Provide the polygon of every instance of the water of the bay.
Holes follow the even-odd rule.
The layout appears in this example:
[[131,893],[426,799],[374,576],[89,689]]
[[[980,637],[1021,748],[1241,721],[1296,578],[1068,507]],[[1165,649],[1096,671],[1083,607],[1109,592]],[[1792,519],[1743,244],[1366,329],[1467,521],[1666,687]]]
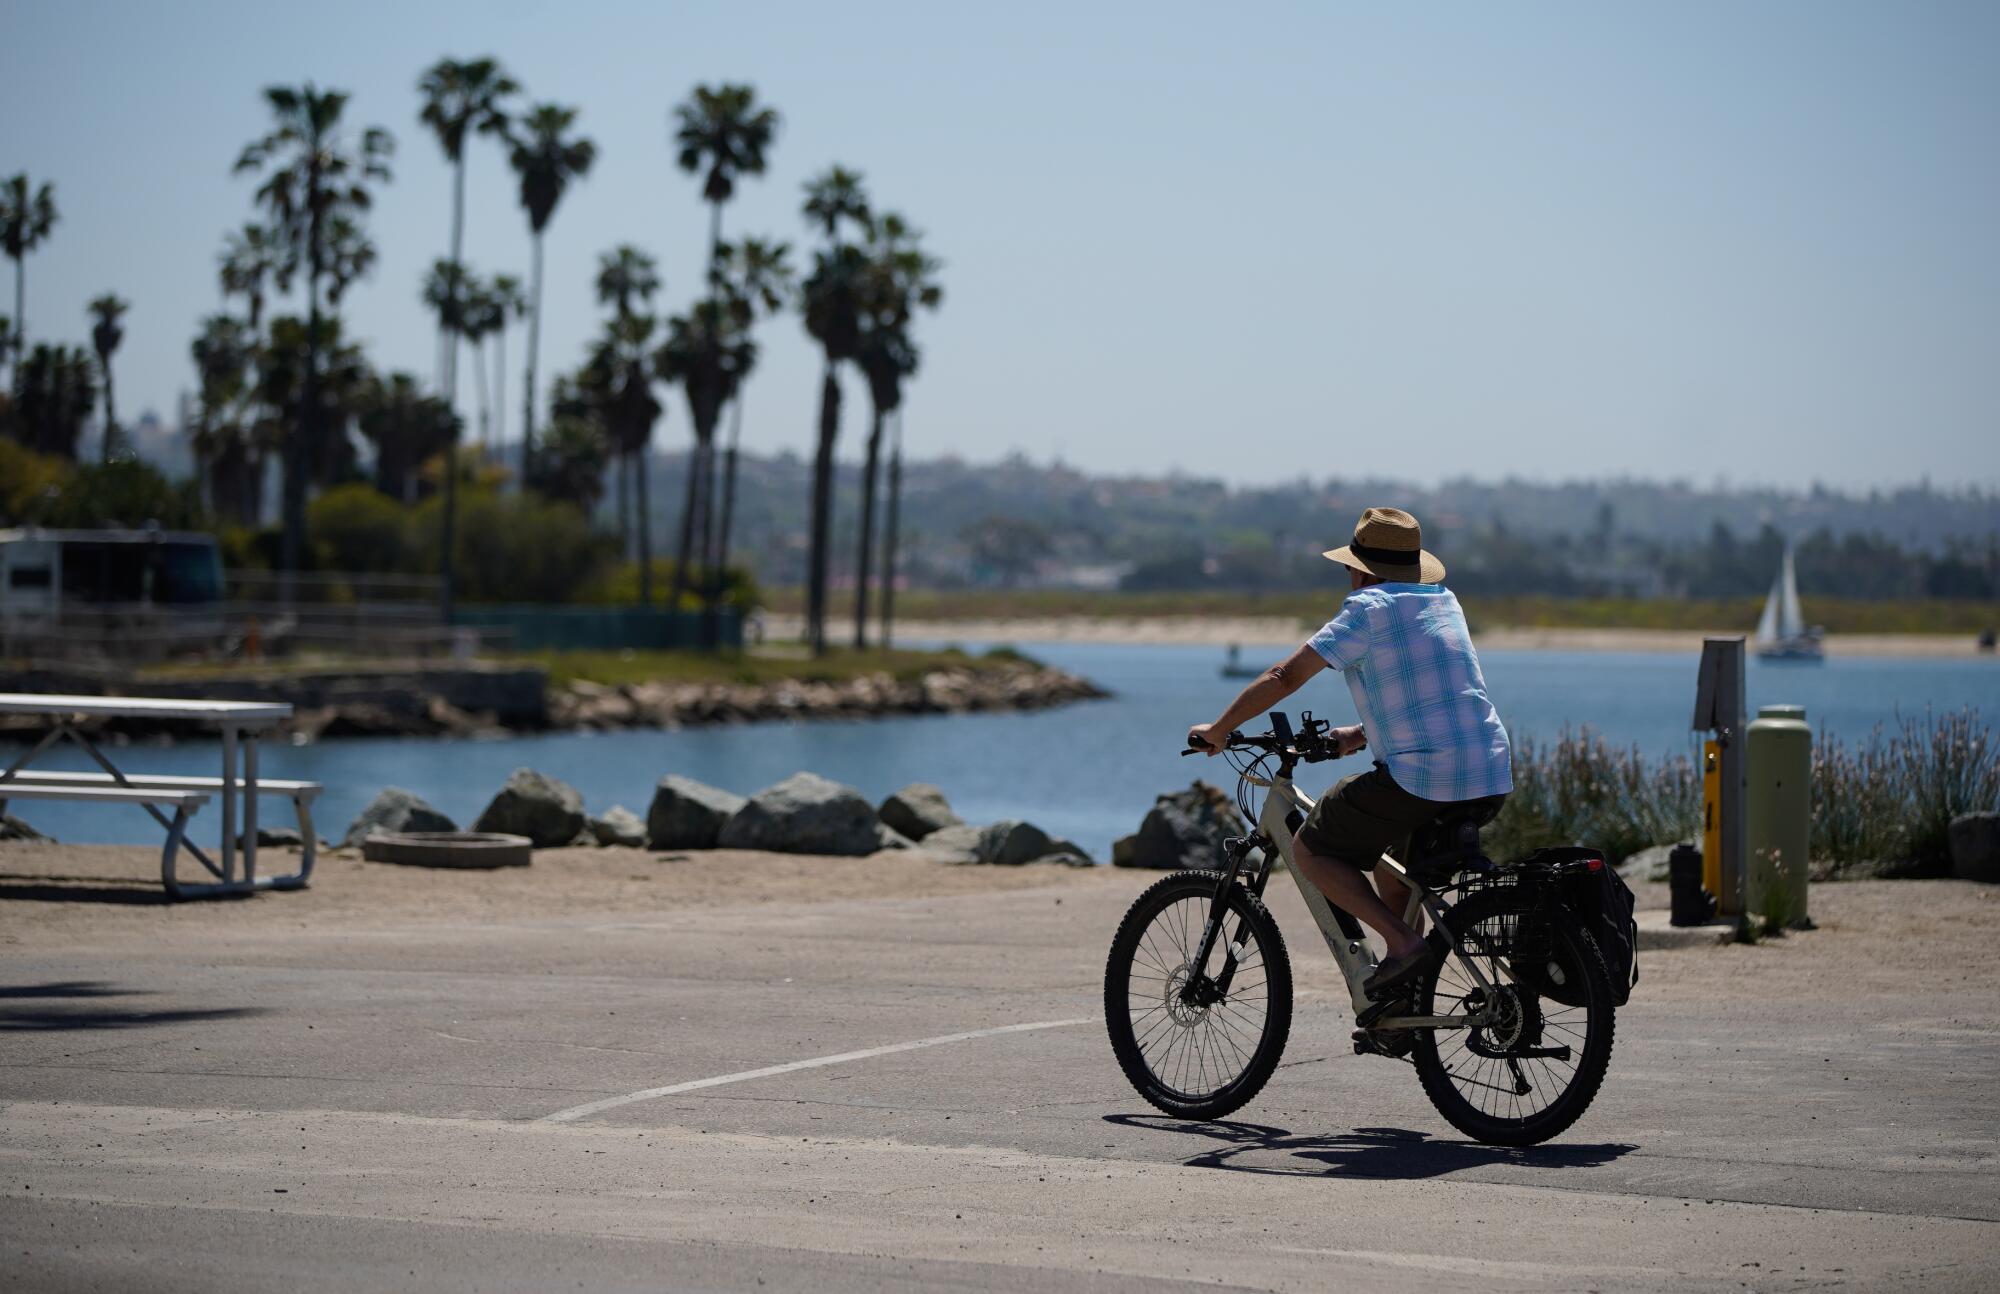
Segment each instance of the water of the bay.
[[[1242,683],[1219,677],[1220,653],[1212,647],[1022,644],[1043,660],[1091,678],[1116,693],[1112,699],[1041,712],[740,726],[667,732],[557,733],[491,740],[347,739],[300,747],[267,744],[265,776],[316,780],[327,787],[316,814],[321,834],[336,837],[382,786],[402,785],[468,826],[514,768],[531,766],[578,787],[593,813],[621,803],[644,814],[656,781],[677,772],[747,794],[806,768],[880,797],[910,781],[937,782],[970,822],[1022,817],[1105,858],[1112,839],[1134,829],[1156,795],[1200,775],[1224,781],[1219,764],[1177,756],[1188,725],[1212,719]],[[1491,694],[1513,733],[1550,738],[1565,726],[1590,725],[1611,740],[1661,755],[1689,750],[1696,659],[1682,654],[1492,651],[1482,657]],[[1990,724],[2000,713],[2000,660],[1834,659],[1819,665],[1749,664],[1750,703],[1803,703],[1813,727],[1856,740],[1897,717],[1974,706]],[[9,811],[58,838],[82,842],[152,843],[159,831],[136,806],[91,807],[17,800]],[[129,768],[158,773],[213,773],[220,757],[212,740],[134,747],[112,753]],[[1291,703],[1342,723],[1352,721],[1352,707],[1340,676],[1327,672]],[[91,769],[81,752],[65,747],[37,762],[46,768]],[[1310,769],[1312,790],[1360,764],[1346,761]],[[266,801],[265,822],[285,821],[278,801]],[[214,835],[215,806],[198,817]]]

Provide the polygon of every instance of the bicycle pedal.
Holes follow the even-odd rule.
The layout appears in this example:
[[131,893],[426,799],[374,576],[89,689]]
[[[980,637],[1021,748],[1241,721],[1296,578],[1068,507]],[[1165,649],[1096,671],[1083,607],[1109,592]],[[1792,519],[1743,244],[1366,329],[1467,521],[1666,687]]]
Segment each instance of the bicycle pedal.
[[1412,1031],[1404,1030],[1374,1031],[1358,1028],[1352,1035],[1354,1053],[1358,1055],[1376,1055],[1392,1059],[1404,1059],[1413,1048],[1415,1041]]

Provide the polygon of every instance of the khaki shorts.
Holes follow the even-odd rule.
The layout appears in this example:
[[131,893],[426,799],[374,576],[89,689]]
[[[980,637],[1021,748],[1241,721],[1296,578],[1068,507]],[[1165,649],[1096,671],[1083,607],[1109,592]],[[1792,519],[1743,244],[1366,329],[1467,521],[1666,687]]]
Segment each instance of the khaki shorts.
[[1399,786],[1379,762],[1371,770],[1344,778],[1321,797],[1297,832],[1297,839],[1309,852],[1352,864],[1364,872],[1372,869],[1385,851],[1401,862],[1406,860],[1412,834],[1448,811],[1472,805],[1489,805],[1496,812],[1505,795],[1470,801],[1442,802],[1415,796]]

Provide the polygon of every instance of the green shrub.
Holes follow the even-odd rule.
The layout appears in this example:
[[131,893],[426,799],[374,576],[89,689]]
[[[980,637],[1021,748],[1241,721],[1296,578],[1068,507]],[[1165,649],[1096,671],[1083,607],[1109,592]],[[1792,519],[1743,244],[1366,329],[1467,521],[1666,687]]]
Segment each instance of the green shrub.
[[1933,876],[1950,874],[1948,823],[1963,813],[2000,808],[2000,750],[1974,708],[1937,715],[1927,709],[1921,718],[1898,715],[1892,730],[1880,725],[1851,749],[1839,739],[1823,735],[1816,741],[1813,756],[1812,857],[1836,871],[1865,868],[1885,874]]
[[412,532],[412,511],[366,483],[349,483],[326,491],[308,506],[308,531],[322,570],[376,574],[412,571],[419,547]]
[[[594,534],[586,516],[572,505],[548,502],[533,494],[498,494],[486,489],[462,490],[458,499],[454,548],[457,599],[469,603],[565,603],[575,601],[580,591],[599,582],[615,551],[615,542]],[[418,556],[416,570],[431,574],[439,569],[443,498],[433,496],[413,510],[411,524]]]
[[1565,726],[1552,744],[1517,737],[1513,746],[1513,791],[1486,837],[1487,852],[1498,859],[1513,859],[1540,847],[1585,844],[1602,850],[1613,864],[1647,847],[1691,838],[1698,828],[1701,808],[1701,779],[1691,759],[1677,755],[1652,764],[1634,747],[1614,747],[1588,727],[1573,730]]

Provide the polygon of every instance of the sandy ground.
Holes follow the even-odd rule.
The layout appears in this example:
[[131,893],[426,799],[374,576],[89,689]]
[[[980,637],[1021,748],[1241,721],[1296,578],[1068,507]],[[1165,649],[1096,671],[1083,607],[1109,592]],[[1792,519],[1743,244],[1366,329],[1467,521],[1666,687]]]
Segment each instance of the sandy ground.
[[[1118,617],[1108,616],[936,621],[899,620],[895,630],[900,641],[975,642],[1076,642],[1136,645],[1239,645],[1247,649],[1298,645],[1309,634],[1309,627],[1288,617]],[[1698,652],[1707,634],[1728,632],[1700,630],[1494,628],[1476,635],[1477,646],[1489,650]],[[1837,634],[1826,637],[1826,650],[1830,656],[1951,658],[1980,656],[1974,635]],[[802,617],[774,614],[766,619],[766,637],[773,642],[794,639],[803,633]]]
[[848,861],[753,854],[552,851],[511,872],[431,872],[329,857],[308,892],[167,906],[148,849],[0,844],[0,1288],[74,1290],[1012,1289],[1567,1289],[1992,1288],[2000,1276],[2000,1128],[1990,1089],[2000,1058],[2000,890],[1959,882],[1856,882],[1813,889],[1816,930],[1757,945],[1646,953],[1603,1091],[1577,1127],[1541,1149],[1512,1152],[1468,1143],[1435,1115],[1406,1065],[1351,1053],[1345,997],[1287,880],[1270,893],[1299,981],[1286,1061],[1261,1095],[1226,1123],[1169,1121],[1138,1100],[1110,1060],[1099,1017],[1104,949],[1121,912],[1154,875],[1103,869],[957,867],[903,854]]
[[[699,907],[783,902],[801,904],[895,895],[914,898],[995,893],[1061,882],[1080,869],[1045,864],[1011,869],[947,865],[909,851],[888,851],[866,858],[803,856],[728,850],[679,852],[577,848],[536,851],[531,865],[473,872],[373,863],[352,849],[320,853],[310,889],[247,899],[263,920],[314,930],[389,919],[400,925],[433,921],[444,925],[618,912],[638,918]],[[157,852],[142,848],[41,843],[0,843],[0,949],[114,945],[127,940],[240,929],[245,899],[168,903],[158,882]],[[294,871],[298,850],[260,850],[261,871]],[[183,875],[199,876],[199,865],[183,857]]]

